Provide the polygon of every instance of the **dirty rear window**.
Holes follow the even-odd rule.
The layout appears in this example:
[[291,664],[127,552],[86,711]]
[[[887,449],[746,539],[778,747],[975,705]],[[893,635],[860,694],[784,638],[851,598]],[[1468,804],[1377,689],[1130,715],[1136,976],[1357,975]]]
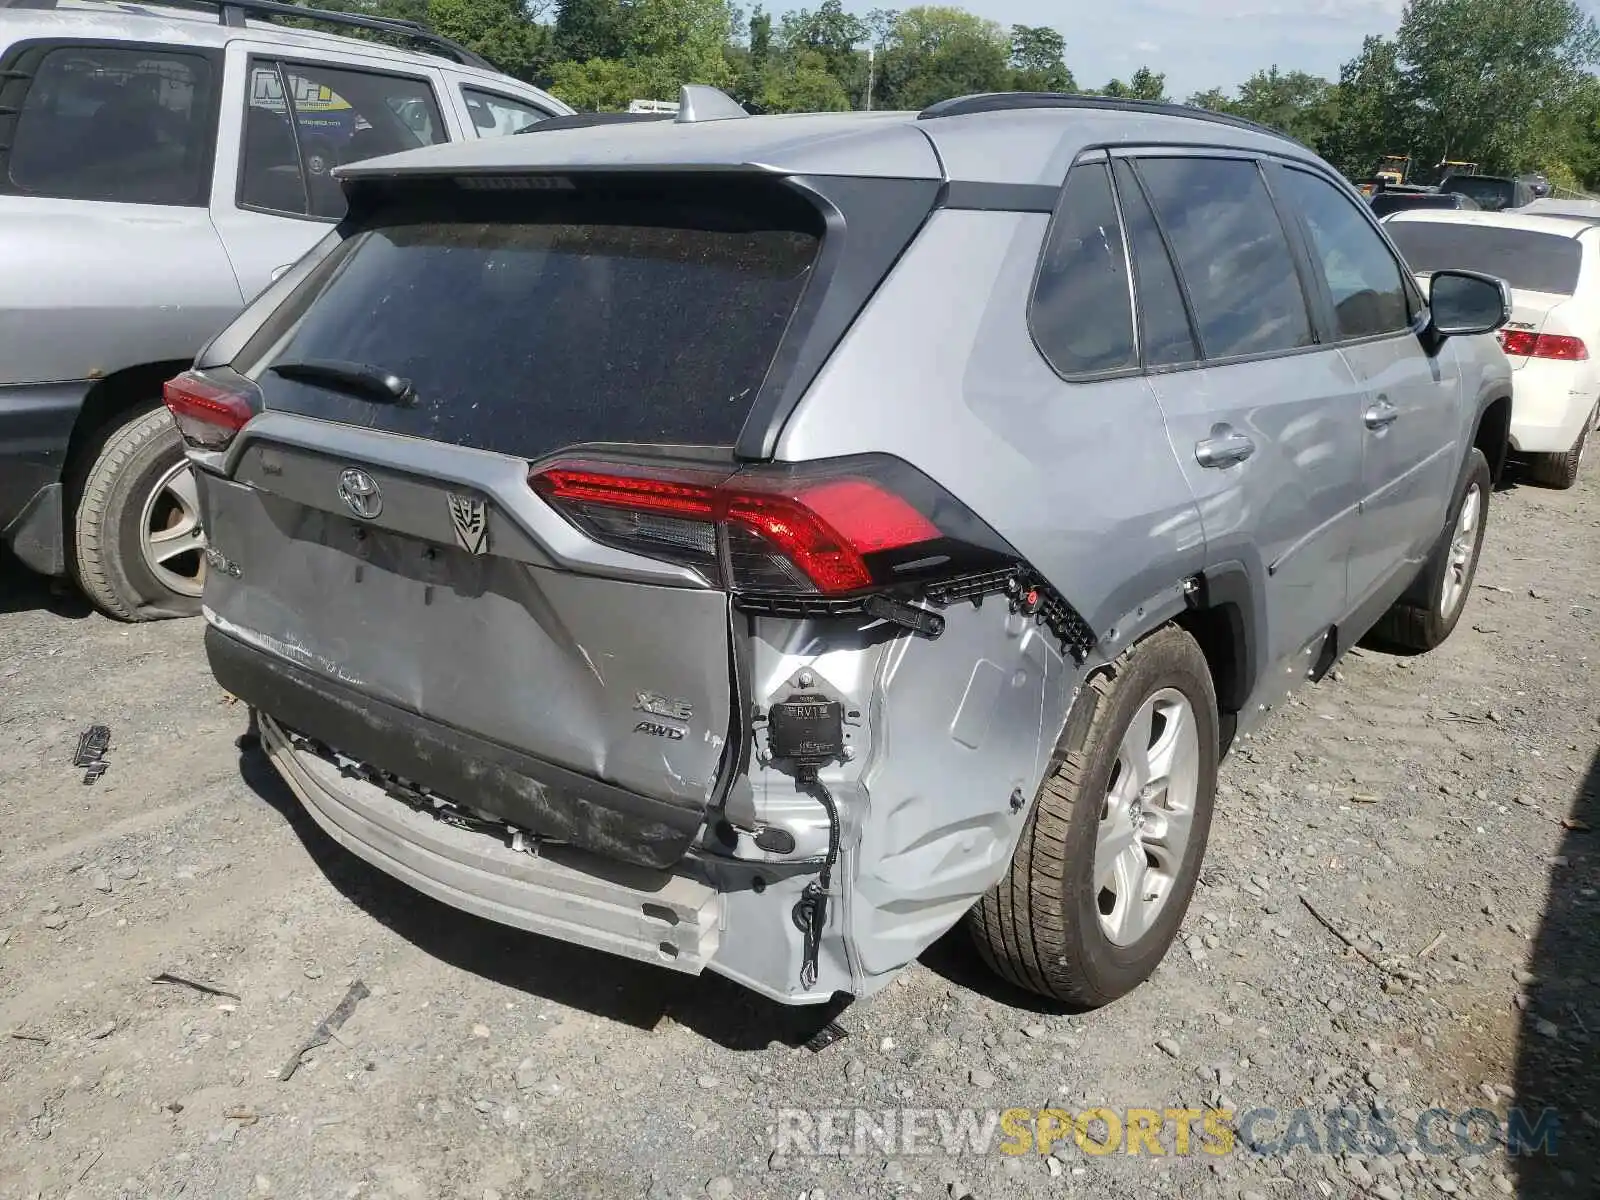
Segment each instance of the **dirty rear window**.
[[1581,246],[1574,238],[1559,234],[1475,224],[1398,220],[1388,223],[1387,230],[1413,271],[1423,273],[1452,268],[1479,271],[1505,280],[1513,289],[1571,296],[1576,289],[1581,261]]
[[[795,196],[735,187],[678,194],[632,190],[551,197],[525,192],[486,197],[463,194],[444,204],[410,204],[377,215],[338,252],[339,261],[312,286],[314,297],[289,301],[304,311],[270,347],[247,346],[239,365],[259,381],[269,408],[527,457],[586,442],[733,446],[806,284],[820,241],[820,218]],[[271,371],[271,364],[329,360],[366,365],[412,381],[417,398],[410,406],[385,403]]]

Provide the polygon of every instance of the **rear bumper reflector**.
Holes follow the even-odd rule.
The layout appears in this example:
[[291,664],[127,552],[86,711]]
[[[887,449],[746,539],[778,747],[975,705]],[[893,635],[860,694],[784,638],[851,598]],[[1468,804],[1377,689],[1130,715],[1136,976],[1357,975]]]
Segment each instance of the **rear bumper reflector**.
[[651,868],[672,867],[688,852],[706,817],[699,803],[677,803],[637,794],[444,724],[373,697],[238,640],[213,626],[205,630],[207,660],[220,686],[265,715],[344,755],[534,834],[623,862]]
[[573,854],[531,856],[478,833],[448,825],[398,803],[373,783],[347,776],[328,760],[295,748],[289,735],[268,715],[259,720],[264,751],[311,816],[329,836],[362,859],[434,899],[483,918],[608,953],[693,974],[700,974],[718,950],[722,900],[711,886],[684,876],[612,864],[584,855],[586,869],[573,865]]

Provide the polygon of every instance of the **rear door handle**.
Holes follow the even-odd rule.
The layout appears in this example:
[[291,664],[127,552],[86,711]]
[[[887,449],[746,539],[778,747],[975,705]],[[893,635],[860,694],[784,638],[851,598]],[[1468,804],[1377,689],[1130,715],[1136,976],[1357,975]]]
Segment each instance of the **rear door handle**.
[[1226,425],[1218,425],[1211,430],[1212,436],[1198,442],[1195,447],[1196,460],[1203,468],[1223,468],[1243,462],[1253,454],[1256,448],[1252,439]]
[[1397,420],[1400,414],[1398,409],[1384,397],[1380,396],[1364,413],[1364,423],[1369,430],[1382,430]]
[[271,281],[276,282],[294,266],[293,262],[274,267],[271,273]]

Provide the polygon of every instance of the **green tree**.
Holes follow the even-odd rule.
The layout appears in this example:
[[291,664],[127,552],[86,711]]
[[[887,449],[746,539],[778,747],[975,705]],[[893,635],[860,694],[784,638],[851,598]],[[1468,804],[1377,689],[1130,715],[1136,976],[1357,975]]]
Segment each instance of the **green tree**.
[[1521,142],[1544,113],[1574,100],[1600,54],[1600,37],[1594,22],[1574,0],[1408,0],[1396,38],[1407,91],[1413,101],[1418,141],[1428,157],[1475,160],[1497,170],[1513,169],[1528,157]]
[[551,67],[551,91],[578,109],[624,109],[630,99],[674,100],[682,83],[701,83],[731,88],[736,80],[725,52],[731,29],[733,12],[726,0],[629,0],[622,12],[626,15],[625,38],[619,57],[595,56],[581,62],[569,59]]
[[624,9],[627,17],[626,56],[637,58],[660,58],[684,74],[683,82],[715,83],[717,78],[726,77],[723,53],[731,31],[732,12],[726,0],[629,0]]
[[758,111],[767,111],[762,99],[767,77],[773,67],[773,51],[772,40],[773,18],[758,4],[751,13],[747,25],[748,39],[745,45],[731,39],[724,51],[733,80],[729,90],[732,95],[743,104]]
[[624,8],[618,0],[557,0],[554,30],[554,48],[559,57],[583,63],[596,59],[620,59],[624,55],[626,47]]
[[803,51],[786,61],[782,67],[768,72],[759,100],[760,107],[766,112],[807,112],[846,111],[851,107],[849,96],[839,79],[827,70],[822,56],[814,51]]
[[1266,71],[1258,71],[1239,87],[1236,100],[1225,110],[1283,131],[1309,146],[1316,147],[1326,138],[1335,116],[1331,84],[1323,78],[1300,71],[1281,72],[1275,64]]
[[556,63],[551,69],[550,91],[580,111],[623,111],[632,99],[651,98],[647,89],[653,84],[635,64],[619,59],[595,58],[583,63],[569,60]]
[[751,14],[749,21],[749,52],[752,65],[757,70],[764,69],[771,55],[773,27],[773,17],[758,4]]
[[1165,92],[1165,74],[1151,71],[1148,67],[1142,66],[1137,69],[1126,83],[1119,79],[1112,79],[1099,93],[1112,98],[1162,102],[1169,100]]
[[1383,156],[1411,154],[1415,123],[1409,90],[1402,72],[1396,42],[1377,36],[1368,36],[1356,58],[1344,64],[1331,100],[1337,107],[1337,117],[1317,149],[1340,170],[1355,179],[1371,176]]
[[909,8],[897,15],[881,58],[876,107],[918,109],[943,99],[970,93],[1005,90],[1011,49],[1010,40],[999,25],[955,7],[929,6]]
[[840,0],[825,0],[816,11],[801,9],[784,15],[781,25],[780,39],[786,51],[796,55],[808,52],[816,56],[815,61],[837,78],[844,79],[855,71],[858,45],[866,39],[868,32],[866,23],[861,19],[844,11]]
[[503,71],[521,78],[531,79],[545,72],[555,56],[554,41],[549,27],[535,23],[520,0],[428,0],[426,18],[435,30],[481,55]]
[[1189,106],[1219,113],[1234,113],[1236,103],[1224,89],[1213,88],[1206,91],[1192,94],[1185,103]]
[[1594,190],[1600,187],[1600,79],[1590,76],[1564,105],[1543,110],[1526,141],[1537,157],[1526,164],[1543,170],[1553,185],[1578,190]]
[[1076,83],[1064,61],[1065,39],[1057,30],[1044,26],[1012,25],[1010,32],[1010,48],[1009,63],[1011,74],[1008,84],[1010,90],[1068,92],[1076,90]]

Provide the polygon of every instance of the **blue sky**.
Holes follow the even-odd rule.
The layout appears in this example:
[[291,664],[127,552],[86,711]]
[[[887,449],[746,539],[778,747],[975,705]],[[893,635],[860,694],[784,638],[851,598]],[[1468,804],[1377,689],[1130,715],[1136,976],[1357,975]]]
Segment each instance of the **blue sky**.
[[[1099,3],[1064,4],[1059,0],[953,0],[964,8],[1002,24],[1053,25],[1067,40],[1066,61],[1081,86],[1098,87],[1113,77],[1125,78],[1142,63],[1166,74],[1169,94],[1179,99],[1213,86],[1233,87],[1257,70],[1276,63],[1282,70],[1301,69],[1335,78],[1341,64],[1358,53],[1364,35],[1394,33],[1404,0],[1103,0]],[[863,12],[874,4],[845,0],[847,8]]]

